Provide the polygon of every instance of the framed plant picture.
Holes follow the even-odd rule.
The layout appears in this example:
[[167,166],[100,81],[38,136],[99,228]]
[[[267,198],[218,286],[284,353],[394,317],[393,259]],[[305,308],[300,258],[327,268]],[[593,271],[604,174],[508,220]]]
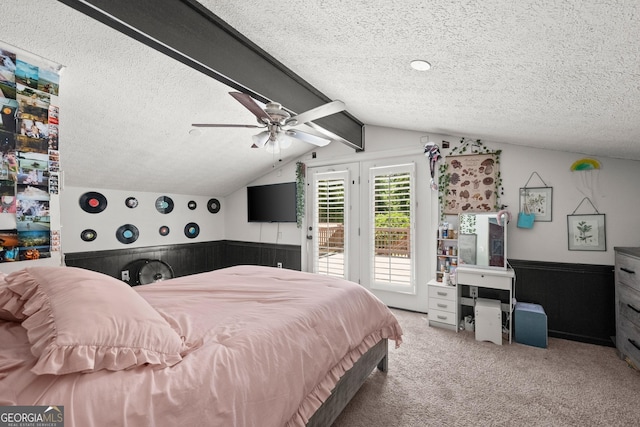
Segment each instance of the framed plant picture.
[[568,249],[578,251],[606,251],[606,241],[605,214],[577,214],[567,215],[568,239]]
[[524,187],[520,189],[520,197],[519,212],[523,212],[525,205],[529,207],[529,211],[535,214],[535,221],[548,222],[552,222],[552,197],[553,187]]

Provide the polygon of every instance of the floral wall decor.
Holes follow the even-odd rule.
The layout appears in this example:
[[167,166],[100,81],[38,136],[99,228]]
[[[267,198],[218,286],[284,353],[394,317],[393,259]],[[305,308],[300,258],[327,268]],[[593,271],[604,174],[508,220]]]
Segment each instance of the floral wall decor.
[[460,147],[453,148],[439,169],[439,199],[441,216],[457,214],[465,212],[489,212],[498,211],[500,206],[499,198],[503,193],[502,183],[499,168],[501,150],[491,151],[478,140],[473,141],[462,138]]

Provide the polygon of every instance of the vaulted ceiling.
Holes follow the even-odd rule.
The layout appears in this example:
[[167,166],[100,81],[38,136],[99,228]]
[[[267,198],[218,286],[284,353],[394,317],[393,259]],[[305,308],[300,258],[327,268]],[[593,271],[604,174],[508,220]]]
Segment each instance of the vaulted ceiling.
[[[65,65],[61,80],[60,123],[61,162],[67,185],[223,196],[287,161],[314,148],[300,141],[278,155],[250,147],[255,129],[204,129],[199,136],[190,135],[191,122],[255,123],[255,117],[227,94],[231,90],[244,89],[263,101],[272,99],[297,113],[337,98],[345,102],[348,110],[321,124],[356,144],[353,130],[363,124],[389,127],[580,153],[640,160],[640,3],[630,0],[602,2],[541,0],[522,2],[499,0],[474,1],[410,0],[401,2],[316,0],[312,1],[245,2],[216,0],[109,1],[4,0],[0,3],[3,31],[0,41]],[[207,62],[218,56],[230,64],[236,57],[212,38],[200,40],[186,21],[187,9],[213,21],[223,21],[271,64],[247,63],[243,73],[213,77],[211,71],[177,59],[181,51],[189,50],[189,59]],[[152,40],[185,35],[178,46],[164,45],[164,54],[130,36],[140,33],[128,19],[140,13],[140,6],[148,7],[149,21],[168,20]],[[81,9],[111,8],[110,19],[128,31],[127,35],[68,5]],[[431,62],[431,70],[421,73],[408,67],[415,58]],[[281,82],[266,71],[272,66],[284,65],[285,76]]]

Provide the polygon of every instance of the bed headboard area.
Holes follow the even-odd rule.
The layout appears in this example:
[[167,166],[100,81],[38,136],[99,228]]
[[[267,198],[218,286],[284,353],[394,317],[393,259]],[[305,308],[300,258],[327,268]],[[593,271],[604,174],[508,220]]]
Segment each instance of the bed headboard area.
[[147,259],[160,260],[172,267],[175,277],[179,277],[193,274],[242,264],[268,266],[275,266],[280,262],[284,268],[295,270],[301,270],[301,246],[289,245],[222,240],[217,241],[112,250],[69,253],[65,254],[64,259],[67,266],[78,267],[95,271],[120,279],[123,268],[131,262],[141,259]]

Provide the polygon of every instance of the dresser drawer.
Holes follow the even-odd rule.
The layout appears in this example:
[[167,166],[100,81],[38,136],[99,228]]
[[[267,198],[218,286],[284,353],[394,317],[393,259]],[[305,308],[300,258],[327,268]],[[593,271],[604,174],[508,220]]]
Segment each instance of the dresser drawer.
[[476,269],[472,272],[458,268],[457,273],[457,283],[460,284],[492,288],[497,289],[510,290],[512,283],[512,277],[494,274],[489,271],[479,273]]
[[618,295],[617,294],[618,311],[619,317],[618,321],[623,322],[630,321],[640,328],[640,293],[632,288],[622,284],[618,283],[616,287]]
[[444,311],[452,313],[456,313],[456,307],[457,301],[448,300],[437,298],[429,298],[429,314],[433,310],[440,311]]
[[629,358],[637,368],[640,368],[640,328],[631,323],[624,323],[619,325],[616,334],[616,346],[620,352]]
[[617,253],[615,257],[616,264],[616,268],[615,272],[617,281],[626,285],[640,292],[640,260],[636,258],[622,254]]
[[434,321],[451,325],[455,326],[457,325],[457,321],[455,313],[444,311],[438,310],[434,310],[430,309],[428,313],[428,318],[430,322]]
[[452,301],[457,302],[457,288],[452,286],[445,286],[429,285],[428,288],[428,297],[430,301],[435,298],[440,299]]

